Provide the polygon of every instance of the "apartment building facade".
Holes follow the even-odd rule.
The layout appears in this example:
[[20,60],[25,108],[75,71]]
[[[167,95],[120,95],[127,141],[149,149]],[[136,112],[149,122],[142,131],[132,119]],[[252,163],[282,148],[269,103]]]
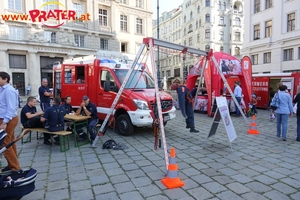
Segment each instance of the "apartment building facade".
[[[239,58],[243,42],[244,28],[244,2],[240,0],[219,1],[205,0],[200,1],[198,0],[184,0],[181,6],[179,6],[181,22],[180,27],[180,36],[178,40],[172,36],[169,41],[164,37],[164,33],[160,33],[160,38],[168,41],[203,50],[213,49],[213,51],[222,51],[233,55]],[[161,67],[162,72],[165,76],[165,79],[169,81],[166,85],[170,85],[171,81],[177,79],[183,80],[186,74],[184,74],[185,69],[189,70],[200,58],[193,55],[186,55],[185,60],[181,54],[178,64],[173,67],[173,65],[165,66],[168,68]],[[174,23],[172,23],[177,16],[173,10],[168,13],[169,14],[163,13],[159,25],[162,26],[166,21],[170,22],[171,30],[174,30]],[[157,28],[157,21],[154,19],[153,33],[155,33]],[[162,60],[161,61],[161,65],[166,65],[166,63]],[[168,14],[172,17],[165,19]],[[170,70],[170,74],[166,72]],[[156,37],[155,34],[152,36]]]
[[268,0],[256,0],[252,1],[245,1],[245,7],[248,8],[245,12],[245,24],[249,24],[245,28],[245,41],[244,41],[242,54],[250,57],[253,65],[253,73],[268,73],[289,72],[300,71],[300,17],[300,0],[284,0],[280,1]]
[[[121,56],[125,55],[130,58],[133,58],[143,38],[152,35],[152,14],[151,1],[141,0],[42,0],[35,0],[31,1],[19,0],[4,0],[0,10],[1,19],[0,20],[0,69],[7,72],[12,76],[12,84],[17,85],[21,95],[25,94],[26,86],[30,83],[32,87],[32,91],[31,95],[37,95],[37,90],[41,83],[41,78],[47,78],[51,88],[52,86],[52,71],[53,63],[58,61],[61,62],[66,59],[88,55],[92,55],[98,52],[104,56],[113,57]],[[42,17],[40,22],[37,14],[36,21],[31,20],[34,16],[35,12],[45,13],[45,18],[50,17],[46,22]],[[30,18],[23,18],[27,15]],[[18,20],[15,16],[19,16]]]

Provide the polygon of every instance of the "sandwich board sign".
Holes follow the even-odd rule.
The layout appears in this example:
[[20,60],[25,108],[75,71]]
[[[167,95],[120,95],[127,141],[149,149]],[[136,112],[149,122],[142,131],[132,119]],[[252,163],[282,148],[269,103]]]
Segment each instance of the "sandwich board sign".
[[228,107],[227,101],[225,97],[216,97],[217,109],[214,115],[213,121],[209,133],[208,133],[206,141],[211,137],[216,135],[216,131],[221,120],[223,121],[228,138],[231,146],[231,142],[235,140],[237,137],[236,132],[231,119]]

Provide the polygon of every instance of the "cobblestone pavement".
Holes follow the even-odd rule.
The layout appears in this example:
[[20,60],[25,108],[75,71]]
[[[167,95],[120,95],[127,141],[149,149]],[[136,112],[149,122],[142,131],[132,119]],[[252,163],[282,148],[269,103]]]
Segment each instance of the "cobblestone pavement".
[[[300,159],[299,142],[295,141],[296,135],[296,116],[289,119],[287,141],[285,142],[276,137],[276,122],[269,120],[269,111],[263,110],[258,110],[257,125],[260,135],[247,135],[248,126],[243,118],[232,118],[238,137],[232,144],[232,152],[223,124],[220,125],[214,138],[210,138],[205,145],[206,137],[212,123],[212,119],[204,114],[195,113],[196,128],[200,129],[200,133],[191,133],[185,127],[184,119],[178,110],[176,120],[169,121],[165,128],[168,151],[173,146],[176,150],[176,158],[179,169],[179,176],[185,184],[182,188],[168,189],[161,183],[161,179],[165,177],[166,171],[163,149],[153,150],[154,142],[152,128],[138,128],[133,136],[127,137],[119,136],[111,130],[97,142],[97,149],[91,149],[88,144],[79,148],[74,148],[73,135],[71,139],[71,149],[65,153],[61,153],[58,146],[51,147],[44,145],[34,137],[31,143],[22,144],[18,141],[19,159],[23,169],[31,167],[38,170],[38,176],[35,183],[36,189],[28,195],[24,196],[22,200],[47,199],[61,199],[84,200],[93,199],[106,200],[110,199],[135,200],[145,199],[150,200],[182,199],[186,200],[195,199],[253,199],[257,200],[270,199],[300,199]],[[111,138],[130,147],[125,150],[102,150],[102,143]],[[6,162],[3,157],[4,167]]]

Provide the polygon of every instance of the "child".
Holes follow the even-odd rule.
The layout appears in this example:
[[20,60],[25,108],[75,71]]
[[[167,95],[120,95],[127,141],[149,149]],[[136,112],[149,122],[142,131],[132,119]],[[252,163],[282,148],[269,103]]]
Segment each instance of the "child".
[[254,113],[255,116],[257,114],[256,105],[257,105],[256,94],[252,94],[251,96],[252,96],[251,102],[250,102],[252,106],[252,108],[251,108],[253,113]]

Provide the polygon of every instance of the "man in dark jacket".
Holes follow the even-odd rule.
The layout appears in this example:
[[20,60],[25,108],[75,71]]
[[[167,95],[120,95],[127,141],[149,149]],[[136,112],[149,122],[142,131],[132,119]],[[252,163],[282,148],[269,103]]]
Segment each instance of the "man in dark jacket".
[[98,118],[97,109],[95,105],[91,102],[90,101],[89,97],[85,95],[85,96],[82,97],[82,102],[79,108],[77,109],[76,114],[77,115],[79,115],[90,116],[89,120],[88,118],[88,131],[90,135],[90,136],[91,141],[92,143],[96,136],[96,134],[94,130],[96,129],[94,129],[98,122]]
[[297,121],[297,136],[296,141],[300,142],[300,93],[298,93],[293,101],[293,103],[294,103],[296,104],[297,102],[297,113],[296,111]]
[[[178,99],[182,114],[186,120],[186,128],[190,128],[190,132],[196,133],[200,132],[199,131],[195,129],[194,120],[193,101],[192,102],[193,96],[192,94],[196,95],[194,94],[197,92],[193,91],[190,92],[187,87],[178,83],[173,83],[171,86],[171,90],[176,90],[178,95]],[[196,89],[197,91],[197,88],[195,88],[192,90]]]
[[44,126],[40,119],[41,119],[41,114],[42,116],[44,112],[42,111],[37,112],[36,106],[36,102],[37,102],[35,97],[28,97],[27,99],[27,103],[22,109],[20,114],[22,126],[25,128],[44,128]]
[[[74,113],[73,108],[71,104],[71,96],[66,96],[65,99],[65,103],[61,106],[65,108],[66,112],[66,114],[75,114],[75,111]],[[87,138],[87,137],[86,133],[81,129],[85,126],[78,125],[80,126],[76,126],[78,137],[79,135],[79,140],[83,140]],[[65,121],[67,124],[67,131],[69,131],[73,132],[74,127],[71,121],[65,120]]]
[[[41,119],[42,122],[45,122],[45,127],[47,130],[51,132],[62,131],[64,130],[64,117],[66,113],[65,108],[60,105],[61,103],[61,99],[57,97],[56,96],[53,100],[53,106],[46,109],[44,114],[42,118]],[[55,144],[59,144],[59,137],[56,135],[52,137],[55,139]]]
[[50,97],[52,97],[52,93],[49,88],[48,85],[48,80],[45,78],[43,78],[42,81],[42,85],[40,86],[38,91],[39,93],[40,100],[40,104],[42,111],[45,111],[49,106],[50,108]]

